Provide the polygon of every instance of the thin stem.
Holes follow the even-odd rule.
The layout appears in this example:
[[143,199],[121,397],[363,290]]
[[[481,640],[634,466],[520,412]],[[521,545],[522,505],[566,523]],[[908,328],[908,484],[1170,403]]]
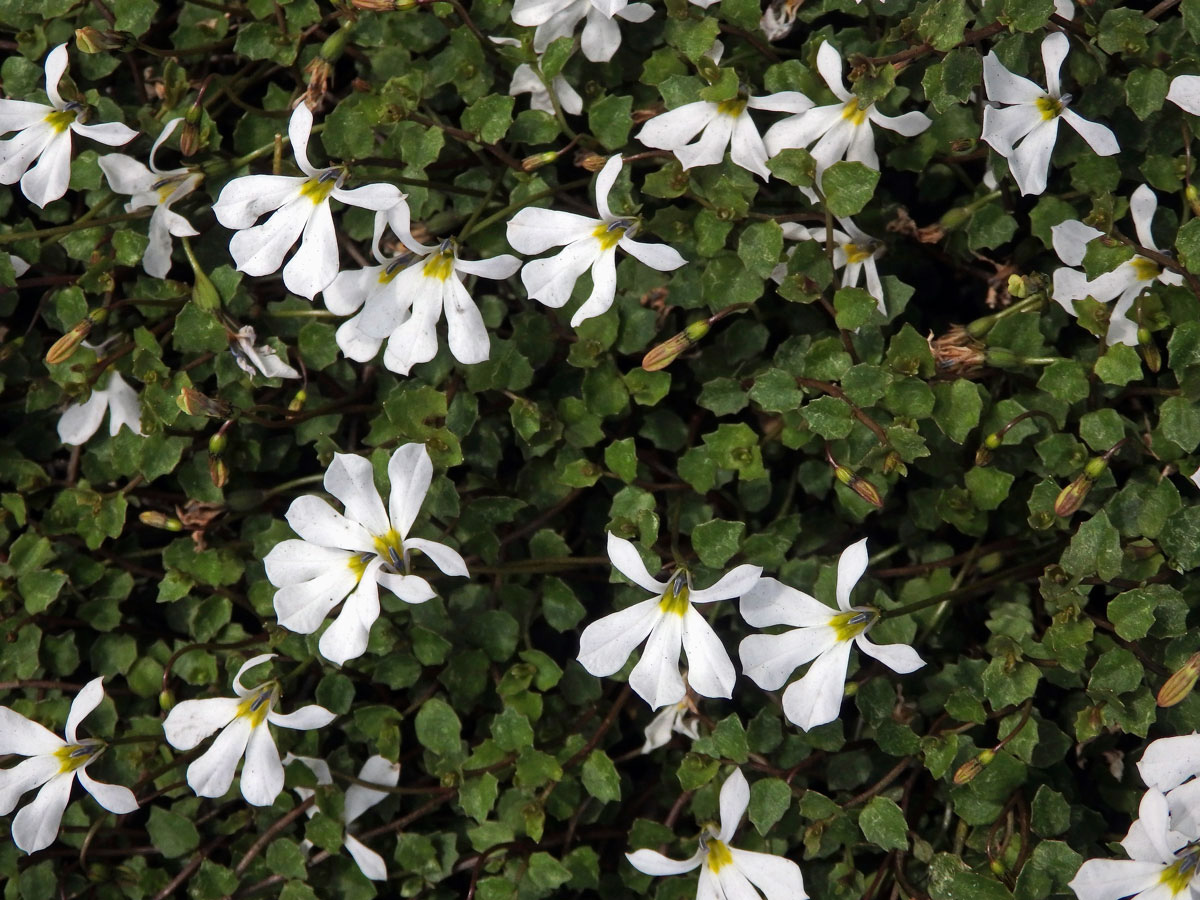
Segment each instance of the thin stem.
[[147,209],[98,219],[87,220],[83,217],[71,224],[30,231],[13,232],[5,234],[0,234],[0,245],[31,239],[52,238],[87,228],[96,227],[147,218],[151,210]]

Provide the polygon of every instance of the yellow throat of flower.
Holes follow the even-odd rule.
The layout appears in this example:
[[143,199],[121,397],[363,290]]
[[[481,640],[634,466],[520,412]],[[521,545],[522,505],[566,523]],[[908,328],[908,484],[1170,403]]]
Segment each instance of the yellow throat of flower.
[[45,120],[58,133],[66,131],[73,122],[77,121],[77,110],[65,109],[63,110],[56,110],[46,115]]
[[1149,259],[1141,256],[1135,256],[1130,262],[1139,281],[1149,281],[1157,278],[1161,271],[1158,265]]
[[277,682],[269,681],[255,688],[253,692],[242,700],[237,709],[237,716],[249,718],[252,727],[259,727],[270,712],[279,695],[279,686]]
[[300,192],[302,196],[306,197],[316,206],[326,201],[331,193],[337,186],[341,173],[338,168],[324,170],[318,177],[308,179],[301,188]]
[[452,242],[446,240],[440,248],[428,257],[423,270],[425,277],[436,279],[443,282],[449,278],[453,272],[455,255]]
[[707,852],[706,863],[709,869],[715,874],[720,872],[723,868],[732,864],[733,860],[729,849],[726,844],[718,839],[709,839],[707,846]]
[[1036,100],[1035,105],[1044,120],[1048,121],[1060,116],[1064,108],[1062,102],[1058,99],[1047,95]]
[[686,571],[681,569],[670,580],[660,602],[660,609],[667,614],[674,614],[682,617],[690,607],[688,575]]
[[845,103],[842,113],[842,118],[850,121],[851,124],[855,126],[861,125],[867,117],[867,110],[860,107],[857,98],[852,98]]
[[872,257],[873,253],[872,249],[868,247],[864,247],[852,242],[848,242],[842,245],[843,250],[846,254],[847,262],[851,264],[855,264],[864,262]]
[[859,607],[833,616],[830,623],[839,642],[850,641],[867,631],[879,618],[879,611],[870,607]]
[[151,189],[157,194],[160,203],[165,202],[176,189],[180,183],[189,177],[187,172],[165,176],[152,184]]
[[747,104],[747,99],[739,97],[732,99],[722,101],[717,104],[717,108],[718,114],[734,117],[740,116],[743,112]]
[[623,218],[598,224],[593,231],[593,236],[599,241],[602,250],[608,250],[615,246],[625,235],[631,223]]
[[1160,882],[1165,885],[1171,892],[1171,896],[1175,897],[1188,891],[1189,884],[1197,873],[1197,856],[1193,853],[1176,860],[1172,865],[1163,870],[1160,876]]
[[72,772],[88,764],[100,754],[106,747],[105,742],[97,739],[90,739],[68,744],[55,751],[55,756],[60,760],[60,773]]

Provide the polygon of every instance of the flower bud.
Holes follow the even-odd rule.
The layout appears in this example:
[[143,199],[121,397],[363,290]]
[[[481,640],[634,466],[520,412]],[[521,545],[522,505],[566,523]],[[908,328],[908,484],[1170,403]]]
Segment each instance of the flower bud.
[[104,31],[88,26],[76,30],[75,34],[77,46],[80,51],[87,54],[93,54],[110,51],[128,50],[132,48],[135,42],[132,34],[108,30]]
[[183,157],[189,157],[195,154],[200,146],[200,137],[198,125],[190,122],[185,121],[180,134],[180,152]]
[[1002,860],[998,859],[992,859],[989,864],[989,866],[992,872],[997,875],[1004,875],[1006,868]]
[[161,711],[169,711],[175,704],[175,697],[173,691],[165,689],[160,692],[158,699]]
[[642,359],[642,368],[647,371],[658,371],[668,366],[682,353],[704,337],[710,331],[711,327],[708,320],[701,319],[688,325],[684,330],[648,351]]
[[1103,475],[1108,467],[1108,460],[1104,457],[1096,457],[1088,461],[1084,468],[1084,475],[1094,481]]
[[227,484],[229,476],[229,466],[221,456],[209,455],[208,464],[210,479],[216,488],[222,488]]
[[107,310],[102,307],[91,312],[51,346],[44,359],[47,364],[54,365],[63,362],[71,357],[85,338],[89,335],[95,325],[103,322],[107,316]]
[[1056,499],[1053,507],[1056,515],[1063,518],[1068,517],[1078,510],[1094,484],[1094,479],[1089,477],[1086,473],[1081,475],[1069,485],[1061,490]]
[[286,409],[291,413],[299,412],[305,405],[307,398],[307,391],[302,388],[296,392]]
[[215,286],[208,277],[201,269],[195,266],[194,271],[195,279],[192,294],[192,301],[200,308],[206,311],[215,311],[221,307],[221,298]]
[[148,526],[174,532],[179,532],[183,530],[183,525],[177,518],[170,517],[163,513],[158,511],[147,510],[139,513],[139,520],[144,524]]
[[995,752],[989,749],[982,751],[976,756],[965,762],[955,773],[953,780],[956,785],[963,785],[968,783],[980,774],[984,768],[994,760]]
[[317,56],[312,59],[306,68],[309,78],[306,88],[303,101],[311,110],[315,110],[321,103],[329,87],[332,74],[332,67],[329,61],[322,56]]
[[184,412],[189,415],[217,418],[228,418],[232,411],[230,405],[224,402],[210,397],[190,387],[183,387],[177,399],[177,405]]
[[1015,299],[1025,299],[1029,294],[1029,288],[1025,279],[1021,276],[1017,274],[1013,274],[1008,277],[1007,288],[1009,295]]
[[607,157],[594,153],[582,153],[576,159],[576,164],[580,167],[590,172],[599,172],[607,162]]
[[1157,345],[1153,340],[1151,332],[1146,327],[1139,327],[1137,331],[1138,349],[1147,367],[1153,374],[1160,371],[1162,362],[1161,355]]
[[542,153],[530,155],[522,160],[522,170],[526,172],[532,172],[544,166],[554,162],[560,156],[560,151],[547,151]]
[[1185,662],[1183,666],[1168,678],[1159,691],[1157,697],[1157,706],[1162,707],[1172,707],[1182,702],[1191,692],[1200,674],[1200,653],[1195,653]]
[[1193,184],[1188,184],[1185,190],[1185,195],[1194,215],[1200,216],[1200,191]]
[[961,227],[966,224],[971,217],[972,213],[968,208],[962,207],[957,207],[949,210],[941,216],[939,223],[944,230],[952,230]]
[[871,483],[844,465],[837,464],[834,468],[835,477],[866,501],[877,508],[883,508],[883,503],[878,491]]
[[228,442],[227,436],[223,431],[219,431],[211,436],[208,443],[208,447],[210,455],[217,456],[222,455],[227,446]]
[[331,63],[337,61],[343,54],[350,32],[350,23],[348,20],[326,39],[319,52],[319,57]]

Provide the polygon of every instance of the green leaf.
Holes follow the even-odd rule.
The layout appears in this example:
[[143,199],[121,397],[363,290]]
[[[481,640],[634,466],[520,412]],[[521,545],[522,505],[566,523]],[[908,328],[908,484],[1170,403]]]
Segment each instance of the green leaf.
[[506,134],[513,121],[512,113],[516,101],[512,96],[493,94],[478,99],[464,110],[461,118],[462,128],[468,132],[476,135],[483,144],[493,144],[499,142]]
[[750,790],[749,819],[761,836],[766,835],[791,807],[793,797],[792,790],[786,782],[779,778],[764,778],[753,783]]
[[1160,544],[1177,570],[1185,572],[1200,567],[1200,506],[1190,506],[1182,509],[1168,520],[1160,536]]
[[977,386],[969,380],[959,379],[949,383],[941,383],[933,385],[935,404],[932,415],[934,420],[943,433],[956,443],[963,443],[971,430],[978,425],[982,408],[982,401]]
[[633,99],[629,96],[606,95],[588,106],[588,126],[593,135],[610,151],[620,150],[627,142],[633,122],[631,115],[633,106]]
[[744,522],[733,522],[720,519],[713,519],[696,526],[692,531],[691,538],[693,547],[703,565],[719,569],[733,556],[738,552],[746,527]]
[[968,6],[956,0],[933,0],[925,5],[918,18],[918,34],[937,51],[949,51],[963,40],[964,31],[971,18],[971,12]]
[[415,719],[415,726],[417,738],[421,745],[438,755],[457,758],[460,754],[461,723],[453,708],[442,699],[435,697],[426,701],[417,712]]
[[1163,107],[1170,84],[1170,78],[1165,71],[1157,68],[1138,68],[1129,74],[1125,84],[1127,104],[1139,119],[1144,121]]
[[780,225],[772,220],[751,224],[744,229],[739,239],[737,253],[747,270],[761,278],[768,278],[779,261],[783,247],[783,234]]
[[1106,384],[1123,386],[1140,378],[1142,374],[1142,361],[1136,349],[1124,344],[1113,344],[1096,362],[1094,368],[1096,375]]
[[783,150],[767,161],[767,168],[775,175],[793,186],[802,187],[811,187],[815,180],[815,161],[807,150],[800,148],[789,148]]
[[839,161],[828,167],[822,175],[821,184],[826,200],[826,206],[833,215],[840,217],[847,217],[856,215],[863,210],[872,198],[880,176],[878,172],[859,162]]
[[877,311],[877,300],[865,290],[858,288],[843,288],[836,291],[834,296],[835,318],[838,327],[847,330],[856,330],[865,325],[872,319]]
[[584,786],[590,795],[603,802],[613,802],[621,800],[620,778],[612,761],[603,751],[598,749],[591,752],[581,767],[581,778]]
[[1094,574],[1107,581],[1116,578],[1120,573],[1123,556],[1118,533],[1102,510],[1080,525],[1061,559],[1062,566],[1071,575],[1082,577]]
[[903,850],[908,848],[908,827],[903,813],[894,801],[877,795],[869,801],[860,814],[859,825],[868,841],[885,850]]
[[171,811],[160,805],[155,805],[150,808],[149,817],[146,824],[146,828],[153,846],[167,858],[175,858],[191,852],[199,846],[200,836],[195,824],[189,818]]

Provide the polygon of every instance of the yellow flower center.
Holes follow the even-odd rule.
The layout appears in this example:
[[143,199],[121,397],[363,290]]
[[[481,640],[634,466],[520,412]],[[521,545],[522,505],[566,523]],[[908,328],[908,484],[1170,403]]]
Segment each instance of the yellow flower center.
[[1160,876],[1160,880],[1171,892],[1172,898],[1187,891],[1190,883],[1196,872],[1197,857],[1193,854],[1177,860],[1170,866],[1163,870]]
[[593,231],[593,236],[599,241],[602,250],[608,250],[615,246],[625,235],[629,225],[628,220],[615,220],[610,222],[598,224]]
[[742,114],[747,104],[747,100],[743,98],[736,98],[719,102],[717,106],[718,114],[734,117],[736,117]]
[[690,607],[688,579],[686,570],[680,570],[672,578],[660,602],[660,608],[664,613],[677,615],[682,617]]
[[151,185],[151,189],[157,193],[160,203],[165,202],[170,196],[181,182],[188,177],[187,172],[165,176]]
[[60,133],[67,130],[71,124],[77,120],[77,111],[68,109],[66,110],[56,110],[50,113],[45,117],[45,121],[51,125],[56,132]]
[[449,278],[453,272],[454,266],[454,252],[452,247],[444,245],[442,249],[436,251],[428,257],[423,270],[425,277],[434,278],[443,282]]
[[733,863],[732,856],[726,844],[718,839],[711,839],[708,843],[707,857],[706,859],[707,865],[714,874],[719,873],[721,869]]
[[874,252],[869,248],[860,246],[852,242],[842,244],[842,248],[846,254],[847,262],[853,264],[861,263],[871,258]]
[[318,178],[311,178],[305,182],[300,191],[301,195],[310,199],[314,206],[318,205],[326,201],[337,185],[339,172],[335,168],[322,172]]
[[395,529],[391,529],[385,535],[375,538],[375,545],[379,554],[389,561],[394,569],[401,573],[405,570],[403,541]]
[[849,641],[867,631],[877,620],[879,616],[878,610],[870,607],[854,608],[847,612],[840,613],[832,617],[830,623],[839,642]]
[[105,742],[95,739],[90,739],[66,745],[56,750],[54,755],[60,760],[60,773],[72,772],[88,764],[102,752],[106,746]]
[[254,692],[242,700],[237,709],[237,716],[249,718],[252,727],[258,727],[263,722],[273,706],[279,695],[279,687],[277,682],[271,681],[257,687]]
[[1035,105],[1042,115],[1043,120],[1051,120],[1061,115],[1063,108],[1063,104],[1057,99],[1047,95],[1036,100]]
[[849,120],[851,124],[857,126],[862,124],[865,120],[867,116],[867,110],[860,108],[858,101],[855,97],[845,102],[842,114],[842,118]]
[[1161,271],[1158,265],[1152,261],[1144,257],[1136,256],[1130,262],[1136,274],[1137,278],[1141,281],[1148,281],[1157,278]]

